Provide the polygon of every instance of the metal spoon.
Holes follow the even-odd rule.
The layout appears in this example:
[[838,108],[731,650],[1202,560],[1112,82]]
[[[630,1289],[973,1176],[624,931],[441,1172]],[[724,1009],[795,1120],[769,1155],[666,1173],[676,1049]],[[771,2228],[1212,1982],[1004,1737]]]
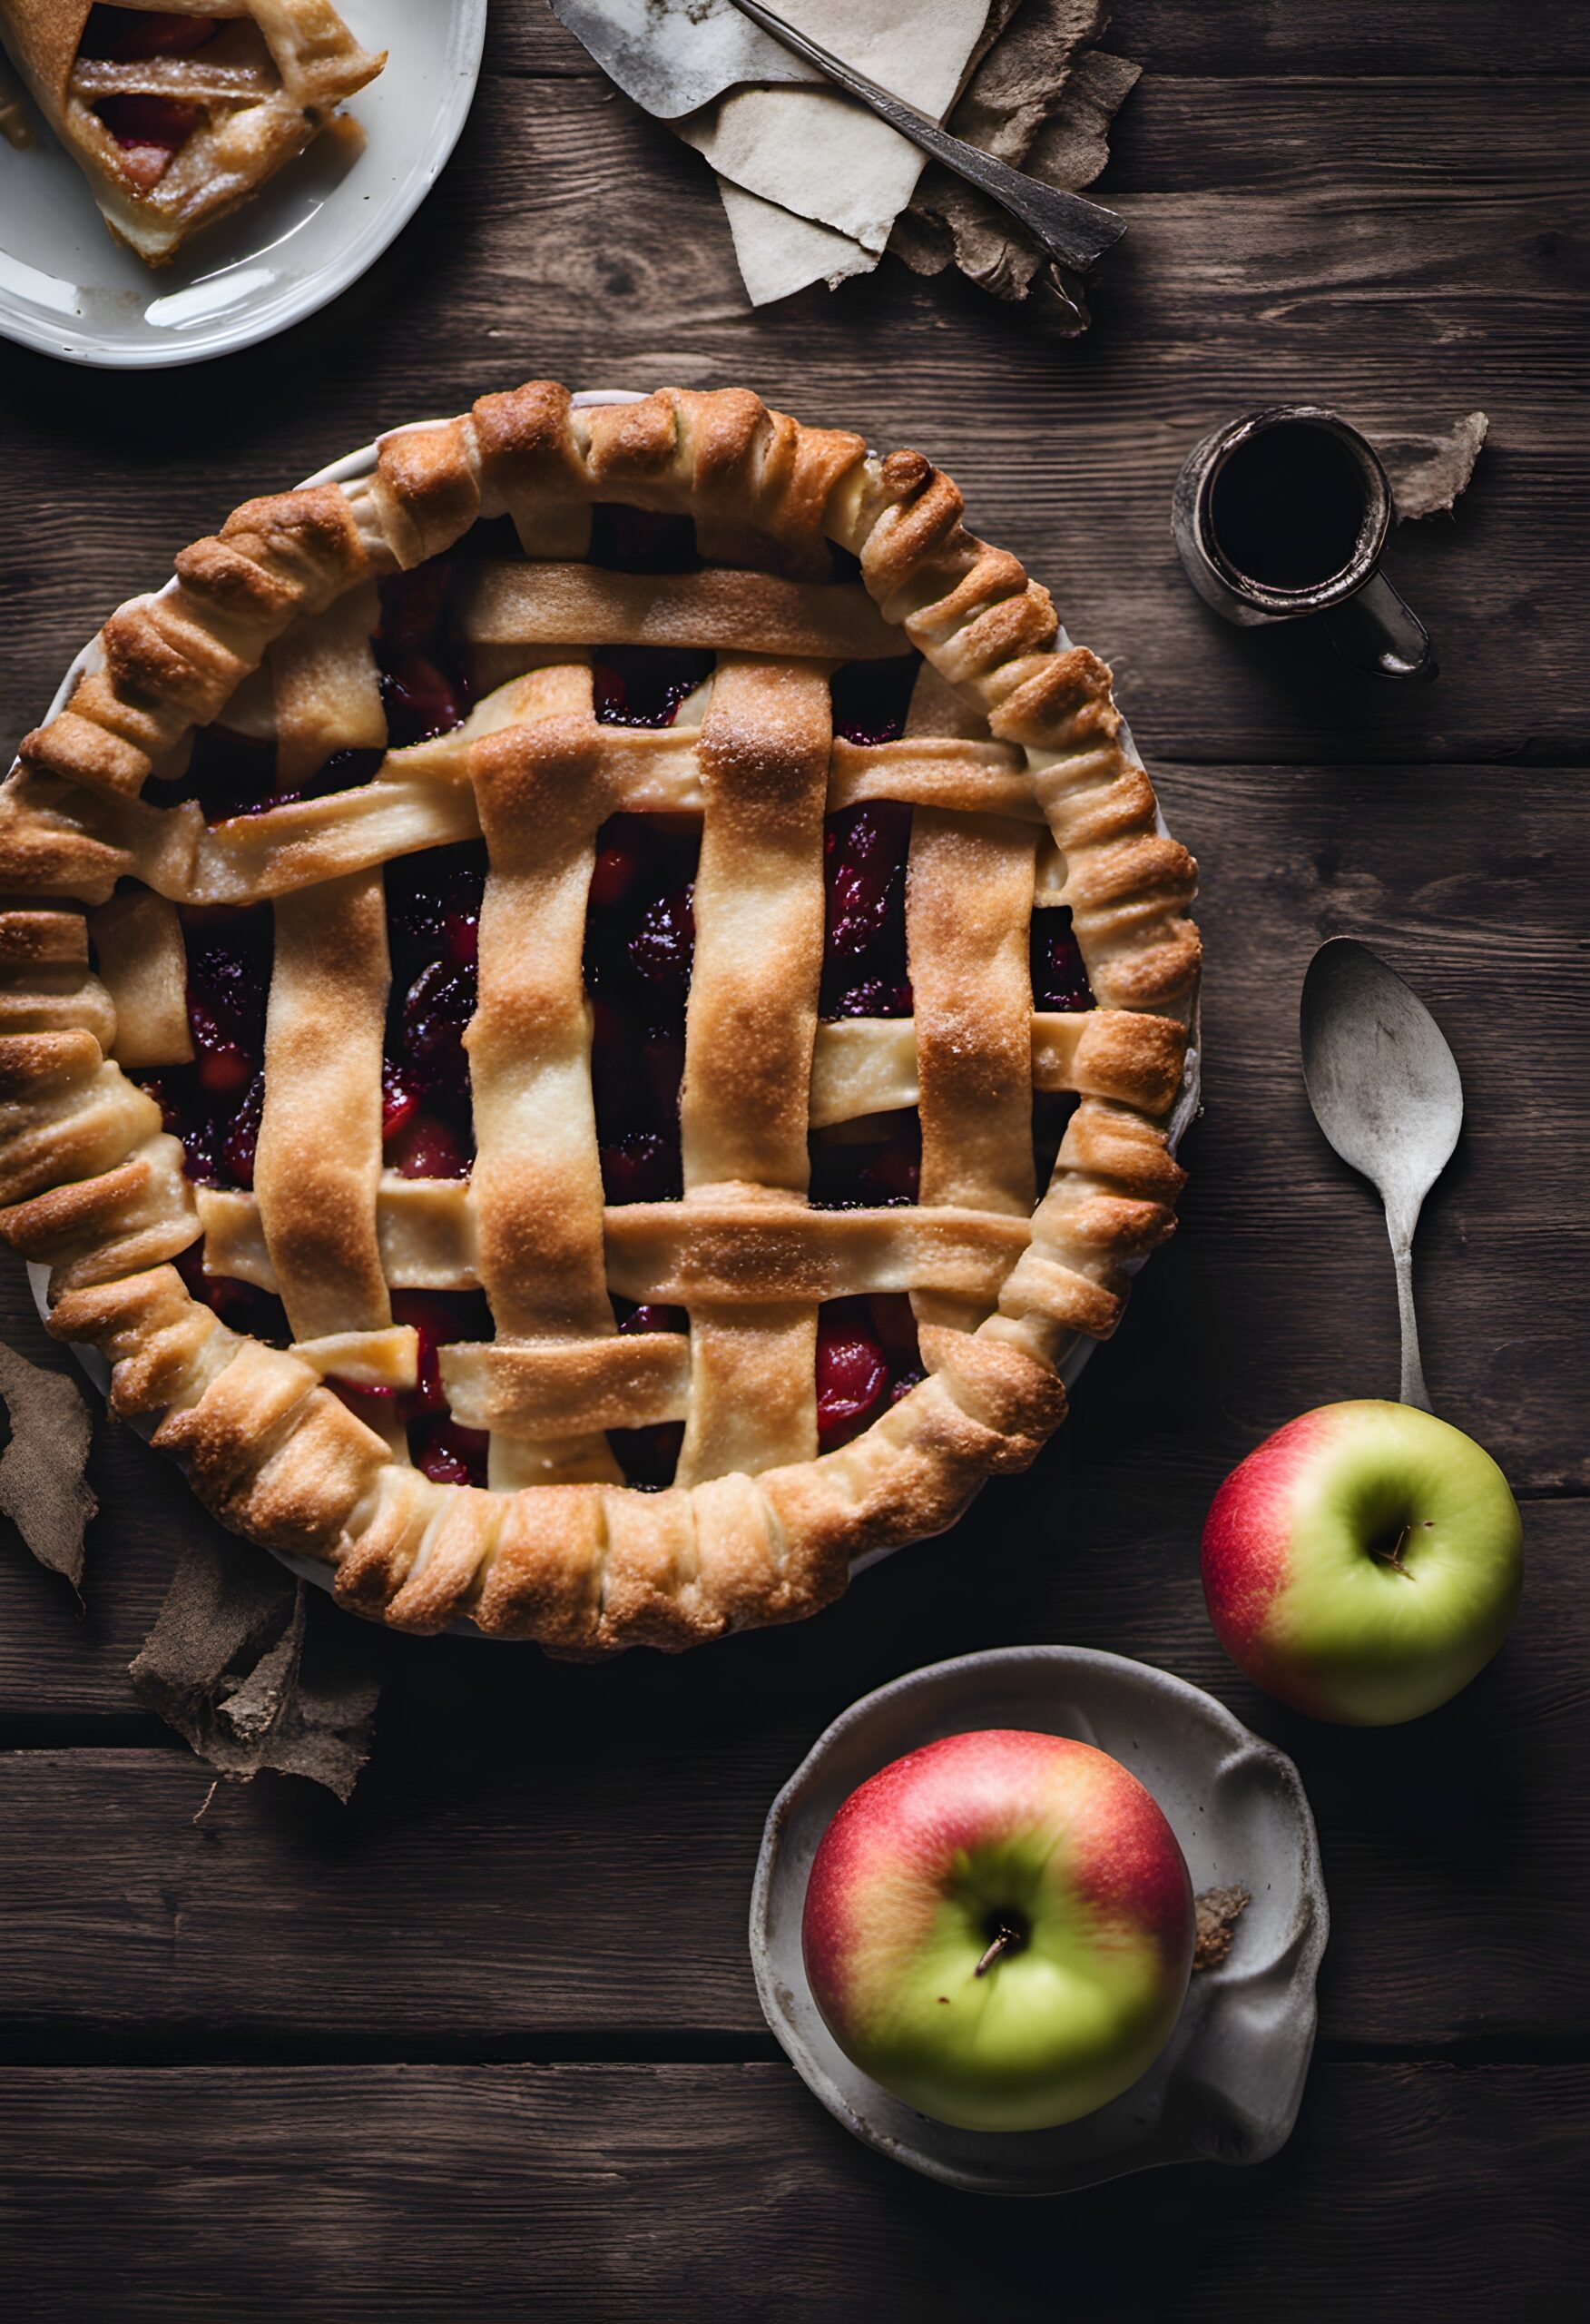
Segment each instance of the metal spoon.
[[945,167],[982,191],[1021,223],[1052,259],[1064,267],[1085,273],[1126,231],[1126,221],[1118,214],[1074,192],[1049,187],[944,130],[937,122],[854,69],[757,0],[731,0],[740,12],[810,63]]
[[1439,1026],[1411,990],[1367,947],[1350,939],[1334,939],[1320,946],[1309,967],[1301,996],[1300,1033],[1306,1086],[1316,1120],[1337,1154],[1375,1185],[1383,1201],[1395,1266],[1401,1339],[1400,1401],[1432,1411],[1419,1354],[1412,1283],[1412,1246],[1421,1206],[1454,1151],[1462,1122],[1463,1097],[1458,1068]]

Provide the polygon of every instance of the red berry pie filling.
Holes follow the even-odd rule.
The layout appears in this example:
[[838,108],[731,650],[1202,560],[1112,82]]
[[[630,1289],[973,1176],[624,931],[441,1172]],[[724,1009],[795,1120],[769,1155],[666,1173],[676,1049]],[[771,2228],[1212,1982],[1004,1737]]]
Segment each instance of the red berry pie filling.
[[1061,906],[1034,911],[1030,937],[1031,972],[1035,1009],[1040,1011],[1065,1013],[1092,1009],[1095,1005],[1080,948],[1073,931],[1071,911]]
[[374,641],[390,746],[397,748],[428,739],[461,724],[473,704],[460,646],[448,618],[455,575],[453,558],[440,556],[380,584],[381,619]]
[[[616,813],[599,831],[587,909],[584,971],[592,1022],[592,1089],[604,1200],[612,1206],[675,1200],[683,1193],[679,1108],[695,935],[693,900],[701,829],[692,817]],[[385,869],[390,983],[382,1076],[384,1164],[405,1178],[457,1181],[468,1177],[476,1153],[466,1033],[476,1009],[479,922],[487,864],[485,844],[474,842],[394,859]],[[240,911],[182,909],[194,1062],[142,1077],[183,1147],[187,1174],[200,1184],[250,1189],[260,1116],[273,928],[269,905]],[[828,815],[824,833],[825,942],[819,1005],[822,1021],[912,1016],[905,910],[912,810],[890,802],[868,802]],[[474,707],[466,653],[452,622],[461,564],[444,556],[383,582],[374,647],[390,748],[400,749],[457,728]],[[328,1384],[388,1438],[401,1430],[415,1465],[438,1482],[486,1483],[488,1437],[451,1419],[437,1356],[447,1344],[492,1337],[492,1319],[483,1294],[394,1290],[392,1317],[417,1333],[417,1385],[406,1390]],[[816,1356],[819,1447],[825,1453],[850,1441],[924,1376],[911,1300],[904,1295],[848,1297],[820,1306]],[[198,734],[182,780],[148,786],[152,803],[195,799],[212,825],[355,788],[374,778],[381,751],[341,751],[294,788],[278,783],[276,746],[215,725]],[[889,1208],[918,1201],[922,1139],[915,1108],[878,1116],[811,1137],[810,1201],[822,1208]],[[713,671],[712,654],[612,644],[592,650],[594,712],[604,724],[662,730]],[[901,736],[920,659],[915,654],[839,667],[831,682],[835,734],[862,746]],[[692,521],[603,506],[595,509],[591,561],[628,572],[679,572],[698,565]],[[1068,911],[1051,906],[1032,915],[1031,965],[1035,1009],[1068,1013],[1094,1006]],[[291,1339],[281,1302],[245,1283],[204,1274],[197,1245],[181,1263],[185,1282],[231,1324],[280,1344]],[[627,1482],[645,1491],[670,1484],[680,1455],[683,1423],[607,1432]],[[1046,1182],[1075,1098],[1035,1095],[1032,1128],[1040,1184]],[[613,1299],[621,1334],[689,1331],[685,1310]],[[468,547],[493,548],[498,526],[481,524]],[[152,42],[167,18],[138,18]],[[134,37],[106,24],[97,39]]]
[[[97,100],[93,109],[121,150],[123,172],[141,192],[149,193],[160,182],[188,139],[206,118],[204,107],[152,88],[110,94]],[[78,58],[91,64],[132,64],[177,58],[205,48],[223,28],[220,20],[181,14],[97,5],[91,10],[78,50]]]
[[329,1374],[326,1383],[360,1417],[384,1435],[402,1430],[413,1464],[437,1482],[486,1484],[487,1434],[463,1426],[451,1418],[441,1380],[439,1352],[443,1346],[492,1338],[493,1325],[488,1305],[481,1293],[394,1289],[389,1295],[394,1324],[414,1328],[417,1341],[416,1385],[408,1390],[361,1385]]
[[850,1441],[924,1377],[910,1298],[906,1295],[876,1295],[826,1303],[819,1312],[816,1369],[820,1452],[828,1452]]
[[466,1178],[475,1153],[468,1061],[463,1039],[476,1006],[479,917],[486,868],[485,845],[474,842],[395,861],[387,870],[388,936],[391,977],[382,1080],[384,1157],[388,1166],[408,1178]]
[[186,1174],[197,1183],[251,1189],[263,1093],[265,1021],[273,950],[273,922],[270,906],[234,908],[179,907],[187,956],[187,1009],[193,1062],[135,1076],[158,1099],[166,1128],[182,1140]]
[[[608,1440],[628,1483],[640,1490],[662,1490],[672,1482],[683,1440],[683,1423],[669,1422],[634,1429],[609,1430]],[[661,1332],[687,1333],[689,1320],[683,1308],[648,1304],[632,1304],[614,1295],[613,1301],[618,1331],[626,1335]]]

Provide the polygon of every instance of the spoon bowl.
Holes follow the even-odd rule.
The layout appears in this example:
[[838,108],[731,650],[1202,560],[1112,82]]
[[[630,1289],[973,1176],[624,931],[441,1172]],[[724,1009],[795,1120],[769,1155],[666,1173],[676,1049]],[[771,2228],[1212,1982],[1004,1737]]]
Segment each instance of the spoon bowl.
[[1413,991],[1363,943],[1340,937],[1320,947],[1309,967],[1301,996],[1300,1031],[1305,1082],[1315,1118],[1336,1153],[1373,1184],[1382,1198],[1396,1272],[1401,1339],[1400,1401],[1432,1411],[1419,1354],[1412,1283],[1412,1246],[1422,1203],[1451,1157],[1462,1125],[1463,1096],[1458,1068],[1440,1028]]

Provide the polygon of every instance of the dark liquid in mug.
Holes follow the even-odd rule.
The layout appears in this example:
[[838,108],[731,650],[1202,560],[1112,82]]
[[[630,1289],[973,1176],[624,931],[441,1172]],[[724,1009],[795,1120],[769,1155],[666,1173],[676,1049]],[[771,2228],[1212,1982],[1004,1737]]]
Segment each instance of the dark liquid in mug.
[[1365,481],[1356,462],[1331,431],[1308,422],[1285,420],[1248,438],[1230,456],[1214,480],[1210,501],[1211,527],[1221,552],[1234,571],[1271,589],[1299,590],[1318,586],[1342,572],[1355,555],[1366,507]]

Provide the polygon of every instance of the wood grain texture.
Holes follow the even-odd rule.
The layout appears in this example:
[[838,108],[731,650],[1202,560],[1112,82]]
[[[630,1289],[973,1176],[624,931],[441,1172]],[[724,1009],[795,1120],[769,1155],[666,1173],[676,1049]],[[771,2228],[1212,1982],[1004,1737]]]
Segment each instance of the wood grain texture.
[[[456,161],[399,244],[333,310],[266,347],[217,366],[121,380],[109,408],[97,378],[12,351],[0,372],[0,430],[33,491],[0,512],[0,614],[9,625],[0,748],[41,714],[69,655],[121,597],[163,579],[176,547],[218,522],[241,493],[285,484],[376,431],[536,372],[622,384],[751,382],[808,419],[861,423],[880,442],[918,444],[957,476],[980,528],[1017,551],[1053,588],[1073,632],[1112,659],[1142,747],[1158,756],[1205,761],[1584,760],[1590,753],[1590,670],[1579,647],[1580,610],[1590,587],[1590,436],[1573,392],[1580,369],[1590,178],[1562,89],[1537,85],[1498,135],[1494,92],[1463,84],[1280,83],[1258,103],[1230,84],[1143,103],[1123,120],[1129,232],[1096,293],[1096,329],[1070,347],[964,285],[923,283],[891,262],[870,280],[751,314],[740,291],[720,207],[700,161],[595,79],[533,80],[486,78]],[[1476,480],[1455,518],[1405,529],[1389,566],[1428,622],[1445,663],[1438,686],[1400,688],[1344,668],[1317,627],[1236,634],[1186,587],[1169,537],[1169,492],[1191,444],[1230,412],[1299,394],[1334,402],[1372,432],[1429,425],[1478,406],[1494,420]],[[97,511],[92,528],[48,520],[87,497]],[[1428,113],[1440,123],[1431,142],[1408,129]]]
[[[1080,344],[1045,342],[1025,315],[899,270],[752,315],[704,166],[613,93],[539,0],[496,0],[479,97],[456,159],[398,244],[331,310],[270,345],[194,371],[110,379],[0,348],[0,752],[36,718],[80,640],[248,493],[277,487],[387,427],[536,373],[611,384],[750,382],[789,409],[928,450],[961,480],[976,522],[1051,584],[1074,634],[1107,654],[1174,828],[1202,862],[1207,1082],[1182,1221],[1035,1472],[995,1484],[954,1532],[883,1564],[813,1624],[584,1671],[467,1640],[387,1640],[377,1756],[348,1812],[299,1783],[222,1790],[195,1825],[207,1777],[133,1703],[125,1677],[182,1544],[209,1525],[179,1473],[123,1430],[100,1429],[84,1613],[8,1539],[0,1548],[0,2235],[8,2305],[33,2324],[192,2319],[832,2318],[1334,2324],[1346,2316],[1566,2319],[1583,2305],[1590,1829],[1585,1130],[1590,434],[1583,398],[1590,13],[1467,0],[1118,0],[1108,45],[1149,68],[1119,119],[1103,192],[1131,220]],[[760,2022],[745,1953],[746,1896],[767,1801],[824,1725],[859,1694],[917,1664],[988,1644],[1058,1638],[1141,1656],[1208,1687],[1297,1758],[1318,1816],[1334,1927],[1321,1980],[1322,2043],[1293,2142],[1259,2171],[1163,2172],[1061,2205],[993,2207],[918,2182],[851,2143],[800,2087]],[[1196,1536],[1219,1477],[1267,1431],[1310,1403],[1394,1387],[1396,1310],[1378,1209],[1314,1130],[1297,1069],[1297,991],[1314,945],[1334,932],[1369,940],[1435,1008],[1460,1059],[1469,1123],[1418,1246],[1426,1360],[1439,1408],[1496,1450],[1525,1499],[1528,1587],[1515,1637],[1465,1697],[1396,1735],[1334,1731],[1281,1712],[1225,1663],[1202,1610]],[[1458,516],[1399,533],[1388,560],[1442,653],[1437,685],[1399,689],[1346,672],[1314,630],[1239,635],[1191,596],[1170,547],[1168,495],[1184,452],[1218,419],[1292,395],[1332,401],[1373,433],[1489,412],[1492,434]],[[8,1265],[0,1327],[29,1357],[59,1363]]]
[[1111,198],[1125,193],[1207,192],[1220,187],[1307,193],[1323,184],[1467,200],[1488,189],[1554,183],[1570,193],[1583,190],[1586,172],[1583,117],[1585,92],[1575,80],[1540,77],[1512,84],[1501,94],[1490,81],[1461,82],[1412,74],[1378,82],[1358,73],[1258,87],[1251,78],[1183,78],[1151,70],[1141,79],[1112,126],[1107,179],[1102,182]]
[[1237,1676],[1209,1632],[1197,1581],[1196,1512],[1179,1526],[1145,1479],[1139,1507],[1121,1474],[990,1490],[984,1522],[861,1580],[849,1600],[805,1630],[721,1642],[709,1669],[640,1657],[596,1673],[545,1664],[535,1654],[450,1640],[427,1651],[396,1642],[375,1758],[347,1812],[304,1787],[227,1787],[204,1809],[206,1773],[178,1750],[25,1750],[0,1757],[0,2053],[14,2061],[467,2057],[612,2053],[673,2055],[699,2042],[764,2040],[744,1939],[747,1903],[767,1805],[826,1724],[858,1696],[914,1666],[990,1644],[1066,1640],[1142,1657],[1209,1688],[1296,1758],[1320,1821],[1334,1925],[1321,1986],[1322,2039],[1402,2050],[1590,2043],[1581,1935],[1590,1910],[1590,1740],[1584,1717],[1587,1630],[1581,1583],[1590,1537],[1583,1504],[1532,1503],[1526,1512],[1529,1581],[1524,1614],[1504,1656],[1455,1705],[1397,1735],[1331,1729],[1284,1712]]
[[[0,1821],[8,1889],[21,1902],[5,2016],[27,2053],[201,2055],[213,2041],[250,2053],[368,2044],[379,2053],[595,2029],[610,2039],[677,2024],[744,2036],[759,2027],[743,1953],[743,1905],[766,1803],[823,1725],[857,1695],[912,1666],[987,1643],[1062,1638],[1143,1655],[1213,1689],[1297,1757],[1320,1810],[1338,1922],[1323,1988],[1331,2038],[1421,2044],[1589,2032],[1568,1914],[1590,1905],[1589,1787],[1576,1735],[1590,1628],[1578,1575],[1590,1534],[1584,1461],[1578,1366],[1590,1299],[1580,1187],[1587,1012],[1579,933],[1589,866],[1577,773],[1531,770],[1525,799],[1495,770],[1167,770],[1166,805],[1212,868],[1200,909],[1209,938],[1205,1100],[1180,1237],[1143,1275],[1119,1338],[1097,1356],[1065,1433],[1029,1477],[991,1488],[954,1533],[878,1569],[820,1621],[669,1664],[641,1657],[611,1671],[565,1670],[513,1648],[393,1640],[378,1758],[346,1822],[328,1804],[227,1793],[192,1830],[204,1777],[174,1754],[125,1761],[18,1755]],[[1392,1743],[1402,1781],[1382,1784],[1387,1738],[1338,1734],[1282,1715],[1226,1665],[1207,1627],[1196,1578],[1196,1538],[1218,1478],[1270,1428],[1310,1403],[1392,1386],[1397,1361],[1392,1284],[1374,1199],[1323,1147],[1302,1098],[1294,1029],[1302,969],[1322,936],[1349,931],[1370,940],[1417,982],[1451,1033],[1467,1082],[1470,1126],[1420,1239],[1419,1280],[1430,1374],[1441,1409],[1495,1448],[1529,1503],[1530,1598],[1504,1659],[1461,1703]],[[125,1673],[182,1538],[209,1524],[175,1471],[122,1430],[104,1430],[98,1451],[86,1635],[60,1585],[14,1561],[4,1574],[0,1698],[19,1739],[61,1740],[73,1716],[131,1716]],[[20,1305],[16,1341],[35,1358],[51,1346]],[[1454,793],[1465,803],[1459,862],[1451,831]],[[84,1836],[63,1868],[60,1832]]]
[[580,2066],[10,2073],[0,2081],[15,2159],[2,2195],[8,2288],[29,2324],[101,2317],[107,2285],[126,2324],[273,2324],[283,2313],[369,2324],[398,2319],[593,2316],[611,2324],[715,2317],[818,2324],[849,2316],[903,2324],[993,2313],[1013,2324],[1147,2324],[1173,2316],[1186,2324],[1340,2324],[1344,2316],[1433,2315],[1460,2324],[1501,2313],[1527,2324],[1565,2320],[1590,2255],[1578,2164],[1590,2102],[1586,2069],[1316,2065],[1302,2125],[1281,2158],[1251,2171],[1202,2165],[1118,2182],[1067,2202],[1000,2203],[930,2186],[854,2144],[780,2063],[742,2066]]
[[1419,0],[1318,0],[1305,8],[1286,0],[1221,0],[1218,6],[1187,5],[1187,0],[1112,0],[1108,45],[1163,74],[1243,74],[1269,80],[1340,71],[1368,78],[1419,74],[1513,76],[1555,72],[1565,76],[1590,73],[1590,30],[1576,9],[1553,8],[1522,15],[1492,0],[1445,0],[1434,9]]
[[[1320,74],[1534,76],[1547,71],[1567,75],[1590,74],[1590,32],[1576,8],[1539,9],[1519,18],[1494,0],[1447,0],[1437,9],[1426,0],[1318,0],[1304,9],[1287,0],[1220,0],[1217,6],[1187,0],[1112,0],[1105,47],[1145,64],[1155,75],[1249,76],[1268,82]],[[490,61],[495,71],[531,76],[594,77],[600,69],[540,0],[504,6],[493,10]]]

